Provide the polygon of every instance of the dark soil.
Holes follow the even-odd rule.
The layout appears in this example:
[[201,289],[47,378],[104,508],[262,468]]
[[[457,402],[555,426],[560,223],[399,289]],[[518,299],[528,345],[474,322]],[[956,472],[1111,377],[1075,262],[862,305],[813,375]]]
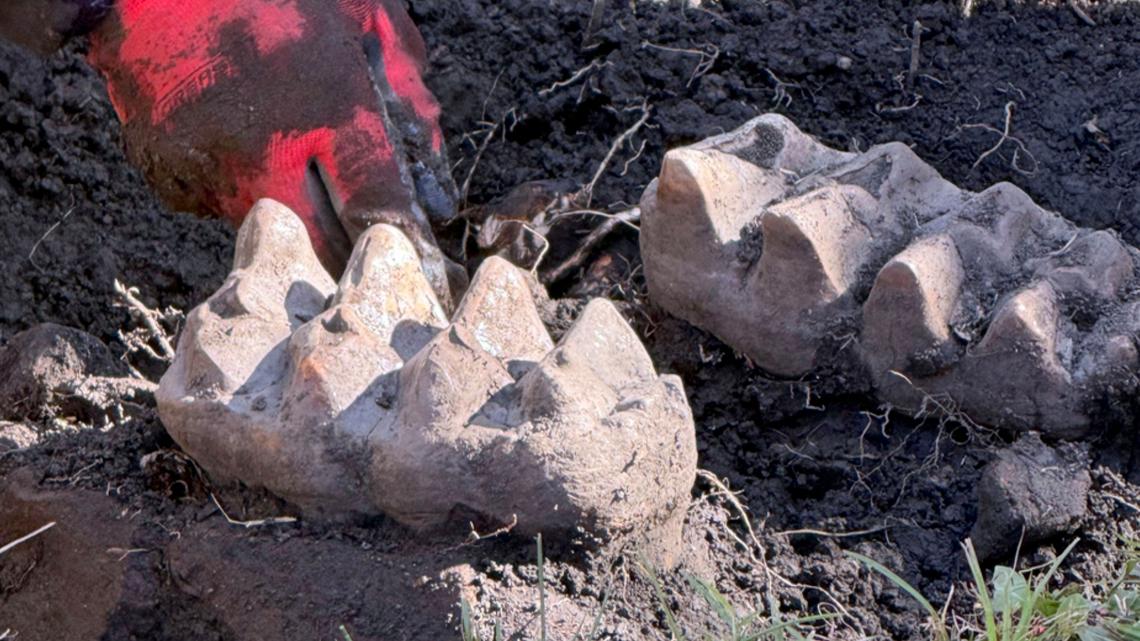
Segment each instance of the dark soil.
[[[906,142],[951,180],[973,190],[1007,179],[1049,207],[1084,225],[1112,228],[1140,243],[1140,10],[1134,5],[1095,5],[1090,28],[1063,2],[1060,8],[978,2],[977,16],[964,20],[956,3],[727,1],[700,11],[614,1],[590,47],[582,48],[590,3],[551,3],[534,0],[412,0],[411,10],[431,49],[431,86],[442,103],[457,183],[463,183],[491,126],[497,126],[472,176],[468,202],[487,203],[525,180],[568,178],[584,184],[644,103],[652,112],[648,122],[617,155],[595,191],[594,206],[610,210],[636,202],[666,148],[734,127],[755,114],[778,110],[832,146],[861,149],[894,139]],[[535,543],[503,535],[469,545],[465,531],[422,538],[384,519],[349,527],[304,523],[245,528],[227,523],[190,466],[169,452],[143,470],[142,457],[173,446],[149,407],[104,431],[83,428],[63,414],[39,424],[60,431],[34,450],[0,455],[0,545],[53,520],[57,527],[0,558],[0,627],[28,639],[340,639],[341,624],[356,639],[456,639],[460,598],[519,638],[538,638]],[[766,380],[714,339],[657,311],[640,296],[634,233],[620,230],[585,276],[557,284],[557,293],[595,292],[622,299],[661,368],[684,376],[697,420],[702,466],[728,481],[752,514],[760,544],[747,550],[733,540],[747,535],[733,507],[704,480],[695,489],[687,533],[690,548],[678,573],[661,573],[670,603],[693,629],[713,618],[683,581],[686,572],[711,579],[740,606],[756,606],[773,595],[792,616],[841,609],[833,635],[921,638],[921,614],[907,598],[842,554],[850,548],[896,569],[939,604],[965,569],[959,546],[976,520],[975,484],[1004,435],[972,433],[939,416],[919,423],[866,405],[854,380],[839,397],[810,382]],[[0,342],[37,322],[50,321],[86,330],[149,375],[158,365],[124,338],[137,324],[114,300],[113,280],[138,287],[147,306],[187,311],[219,285],[228,267],[232,234],[224,225],[165,211],[125,159],[107,96],[75,44],[45,61],[0,44],[0,236],[7,251],[0,254]],[[546,572],[550,638],[569,640],[581,624],[585,638],[667,638],[658,601],[631,558],[592,556],[548,545]],[[1095,580],[1115,574],[1120,536],[1137,537],[1135,439],[1128,426],[1090,441],[1093,457],[1091,506],[1068,576]],[[267,496],[231,488],[215,491],[233,519],[255,519],[289,512]],[[905,80],[915,19],[923,24],[919,69],[909,91]],[[1011,140],[975,165],[1000,136],[973,123],[1000,129],[1012,101]],[[1065,540],[1022,551],[1027,563],[1037,562]],[[593,63],[595,67],[575,83],[548,89]]]

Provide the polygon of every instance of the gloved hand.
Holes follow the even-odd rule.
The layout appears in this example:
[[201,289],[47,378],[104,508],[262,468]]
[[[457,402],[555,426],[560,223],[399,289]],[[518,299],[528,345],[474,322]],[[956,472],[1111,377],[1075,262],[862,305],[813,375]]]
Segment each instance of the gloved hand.
[[456,212],[456,191],[445,156],[437,104],[420,77],[426,59],[423,41],[399,0],[119,0],[109,16],[92,35],[91,62],[107,76],[109,94],[121,120],[128,154],[168,205],[176,209],[224,216],[237,225],[258,198],[270,197],[292,208],[305,222],[318,255],[334,275],[341,272],[356,236],[375,222],[401,227],[419,250],[424,267],[446,306],[449,278],[465,280],[462,270],[441,255],[430,226],[450,220]]

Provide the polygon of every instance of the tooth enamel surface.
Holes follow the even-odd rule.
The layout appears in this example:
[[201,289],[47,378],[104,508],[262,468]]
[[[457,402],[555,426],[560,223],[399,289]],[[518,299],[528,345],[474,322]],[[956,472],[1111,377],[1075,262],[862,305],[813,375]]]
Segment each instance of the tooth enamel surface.
[[[915,354],[942,354],[953,348],[951,322],[966,277],[954,242],[944,234],[920,239],[890,260],[879,272],[863,309],[863,343],[872,371],[880,373],[905,370],[911,365],[910,360]],[[894,385],[900,382],[896,376],[880,381],[880,385]]]
[[456,513],[480,515],[486,522],[549,536],[585,534],[597,542],[625,541],[644,546],[655,561],[670,564],[678,547],[683,514],[695,479],[696,450],[693,420],[678,378],[658,375],[638,338],[611,303],[593,300],[557,346],[551,341],[534,305],[527,274],[499,258],[485,261],[450,321],[435,297],[412,244],[395,228],[378,224],[362,234],[338,286],[319,265],[300,220],[276,202],[261,201],[240,230],[234,270],[218,292],[190,314],[174,359],[157,392],[160,416],[172,437],[216,480],[263,487],[293,503],[307,514],[332,518],[381,513],[415,528],[444,527]]
[[333,301],[334,306],[351,306],[367,327],[383,341],[390,343],[402,354],[414,353],[435,331],[447,325],[446,316],[421,268],[418,256],[410,241],[395,227],[380,224],[369,228],[360,237],[349,260]]
[[538,362],[554,346],[535,308],[527,280],[529,276],[504,259],[493,256],[484,261],[468,288],[453,318],[453,322],[464,327],[472,333],[482,349],[498,359],[528,363]]
[[1039,206],[1017,186],[1002,182],[975,194],[950,184],[905,145],[890,142],[857,155],[829,150],[780,116],[764,115],[731,132],[668,152],[661,173],[642,196],[641,248],[650,297],[669,312],[712,333],[774,376],[797,378],[821,371],[846,378],[869,376],[880,399],[899,409],[919,412],[934,394],[963,416],[988,425],[1074,436],[1087,428],[1096,406],[1128,392],[1138,369],[1138,251],[1121,243],[1114,232],[1083,230]]

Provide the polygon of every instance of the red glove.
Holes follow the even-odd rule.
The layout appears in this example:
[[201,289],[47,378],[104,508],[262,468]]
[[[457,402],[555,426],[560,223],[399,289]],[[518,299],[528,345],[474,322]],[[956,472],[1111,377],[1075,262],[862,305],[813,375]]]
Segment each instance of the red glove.
[[444,154],[438,106],[420,77],[426,59],[422,39],[398,0],[121,0],[93,36],[90,61],[107,76],[109,94],[122,122],[129,156],[168,204],[176,209],[223,216],[238,224],[257,198],[270,197],[287,205],[303,218],[322,262],[339,275],[356,237],[368,226],[382,222],[400,226],[415,243],[434,286],[447,299],[447,263],[435,244],[430,223],[450,220],[455,214],[455,189]]

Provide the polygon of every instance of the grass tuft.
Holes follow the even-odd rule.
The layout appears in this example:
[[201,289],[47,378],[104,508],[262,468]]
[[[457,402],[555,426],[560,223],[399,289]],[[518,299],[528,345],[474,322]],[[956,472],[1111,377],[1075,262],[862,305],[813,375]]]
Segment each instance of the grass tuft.
[[1020,571],[1008,566],[994,566],[988,583],[972,541],[964,541],[963,548],[971,573],[976,604],[972,616],[958,616],[951,627],[943,609],[942,614],[915,588],[889,569],[868,557],[852,552],[847,554],[883,576],[915,599],[927,613],[933,638],[946,641],[1107,641],[1140,641],[1140,543],[1125,542],[1128,550],[1121,577],[1110,586],[1074,583],[1057,587],[1052,586],[1059,570],[1080,539],[1074,541],[1049,563]]

